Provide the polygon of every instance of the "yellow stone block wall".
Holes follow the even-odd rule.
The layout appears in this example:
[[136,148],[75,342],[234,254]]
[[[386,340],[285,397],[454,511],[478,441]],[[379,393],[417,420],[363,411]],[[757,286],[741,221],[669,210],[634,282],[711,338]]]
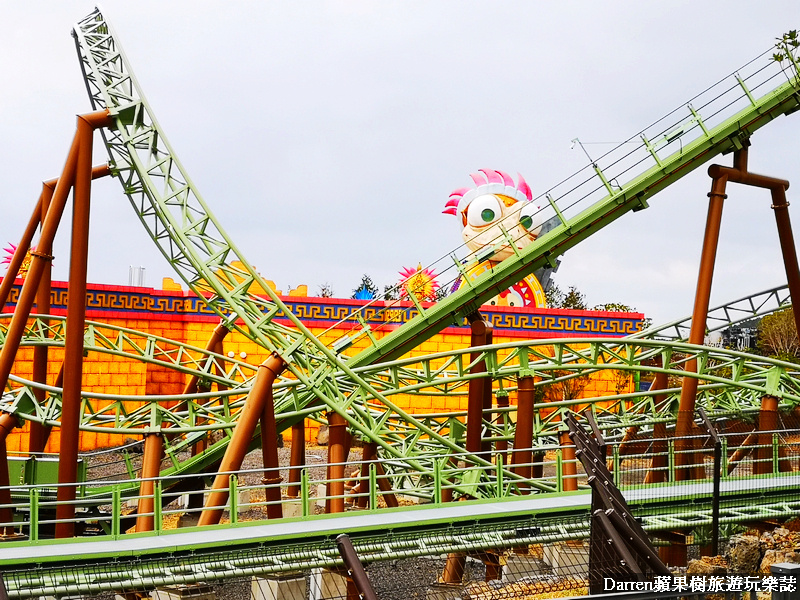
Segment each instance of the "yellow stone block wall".
[[[91,393],[135,396],[181,394],[187,379],[185,375],[160,366],[140,361],[92,352],[84,360],[83,389]],[[104,319],[107,323],[132,329],[203,348],[215,327],[215,322],[147,319]],[[466,385],[463,395],[454,394],[449,396],[394,395],[390,399],[401,408],[412,413],[466,411]],[[465,328],[456,332],[443,332],[421,343],[410,355],[416,356],[468,347],[470,342],[469,331]],[[256,366],[266,359],[269,353],[240,333],[233,331],[225,339],[222,346],[226,355],[232,351],[236,358]],[[633,382],[628,380],[622,384],[613,371],[594,374],[582,394],[588,396],[603,396],[631,390]],[[124,436],[101,433],[82,432],[80,450],[85,451],[118,445],[124,442]],[[32,377],[33,348],[21,348],[18,354],[13,373],[27,379]],[[8,448],[10,452],[27,452],[27,433],[29,426],[25,425],[8,436]],[[54,384],[63,356],[63,350],[51,348],[48,369],[48,383]],[[311,331],[328,345],[342,335],[342,331],[312,327]],[[59,433],[56,428],[51,434],[46,452],[59,452]],[[306,440],[316,440],[318,425],[307,419]],[[495,330],[494,343],[518,341],[520,337],[505,337]],[[368,344],[363,339],[348,350],[348,354],[354,355]],[[126,405],[129,411],[141,405],[140,401],[129,401]],[[109,401],[94,401],[95,411],[109,404]],[[513,392],[509,397],[512,405],[517,403]],[[389,333],[377,331],[375,335],[379,338]],[[247,358],[239,358],[243,352]]]

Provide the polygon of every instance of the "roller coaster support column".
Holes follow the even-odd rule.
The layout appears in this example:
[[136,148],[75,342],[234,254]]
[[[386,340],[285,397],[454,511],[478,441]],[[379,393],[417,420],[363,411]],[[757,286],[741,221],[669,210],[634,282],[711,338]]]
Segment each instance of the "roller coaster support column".
[[[221,344],[224,339],[231,331],[221,322],[214,329],[205,346],[205,350],[209,352],[216,352],[221,348]],[[199,379],[199,375],[193,375],[187,382],[182,393],[184,395],[189,395],[197,393],[197,388]]]
[[[0,413],[0,504],[4,505],[4,508],[0,508],[0,522],[9,523],[13,522],[13,512],[11,506],[12,502],[10,486],[10,481],[7,461],[6,440],[8,435],[14,427],[18,427],[18,421],[12,414],[6,413]],[[14,530],[13,526],[5,526],[0,529],[0,537],[14,535]]]
[[261,427],[262,456],[264,471],[262,482],[265,486],[265,495],[267,503],[267,518],[283,518],[281,498],[279,462],[277,444],[277,429],[273,401],[264,403],[263,411],[260,419]]
[[778,429],[778,399],[770,395],[766,395],[762,397],[760,410],[758,420],[758,446],[753,464],[753,474],[756,475],[773,473],[773,433]]
[[358,485],[355,489],[355,493],[359,495],[355,504],[360,508],[367,508],[369,503],[369,474],[370,466],[374,465],[376,472],[378,487],[388,508],[397,508],[399,504],[389,482],[385,476],[385,472],[381,464],[377,462],[378,458],[377,453],[377,443],[373,442],[364,442],[362,453],[362,458],[361,479]]
[[137,512],[138,513],[135,532],[154,531],[155,497],[154,499],[155,480],[159,475],[163,452],[163,439],[161,433],[150,433],[145,436],[142,468],[141,473],[142,482],[140,488]]
[[[223,354],[222,342],[230,331],[221,321],[214,329],[206,344],[205,349],[208,352],[214,352],[218,354]],[[186,396],[198,393],[199,374],[191,376],[185,385],[182,394]],[[196,455],[204,451],[208,445],[208,438],[205,437],[192,446],[192,454]],[[193,506],[193,504],[198,499],[202,500],[202,495],[193,493],[190,497],[190,507],[194,508],[198,508],[203,505]],[[185,401],[175,407],[174,411],[179,412],[186,409],[187,405]]]
[[[491,408],[491,378],[487,376],[469,380],[468,390],[468,402],[466,451],[475,454],[491,450],[482,439],[484,411],[486,407],[486,400],[488,395],[489,412]],[[471,324],[471,347],[485,346],[491,344],[492,336],[492,326],[484,320],[478,312],[470,316]],[[470,356],[470,362],[474,363],[470,370],[470,374],[478,374],[486,372],[485,360],[476,361],[481,354],[473,352]]]
[[[513,469],[515,474],[526,479],[531,478],[532,446],[533,435],[534,401],[534,378],[528,374],[517,378],[518,391],[517,396],[517,418],[514,441],[513,464],[515,465]],[[524,489],[527,491],[527,484]]]
[[328,475],[326,513],[337,513],[344,512],[345,508],[344,494],[345,490],[345,464],[349,453],[350,437],[347,427],[347,420],[336,412],[328,412],[327,417],[329,426],[328,467],[327,471]]
[[[649,468],[646,474],[644,484],[662,483],[666,482],[668,478],[668,453],[667,428],[665,422],[659,422],[654,424],[653,429],[651,451],[653,455]],[[665,390],[668,386],[668,377],[666,373],[660,372],[656,374],[653,384],[653,389],[658,390]],[[666,394],[659,394],[654,396],[654,403],[660,415],[663,411],[663,405],[666,400]]]
[[56,518],[63,521],[56,523],[55,534],[57,538],[72,537],[74,533],[74,523],[65,521],[74,518],[76,489],[77,475],[83,355],[86,303],[90,201],[92,166],[91,168],[93,132],[96,128],[113,126],[113,121],[106,110],[78,117],[76,137],[78,145],[75,161],[69,280],[69,290],[64,352],[64,378],[59,456],[59,467],[57,501]]
[[[6,302],[7,294],[32,241],[31,223],[35,227],[45,222],[58,180],[58,178],[43,182],[42,190],[29,226],[13,257],[6,278],[1,285],[9,287],[0,292],[0,307]],[[36,313],[42,315],[50,314],[51,298],[51,261],[46,261],[41,274],[36,297]],[[34,421],[30,421],[28,452],[37,453],[44,451],[51,428]],[[38,345],[34,347],[33,368],[33,380],[38,383],[46,384],[47,375],[48,349],[47,345]],[[92,168],[92,180],[108,175],[111,171],[107,165],[100,165]],[[45,399],[45,391],[36,387],[33,392],[41,404]],[[48,320],[43,318],[42,322],[47,326]]]
[[[499,390],[496,395],[497,413],[495,419],[495,425],[504,432],[507,431],[508,414],[507,410],[509,406],[509,398],[508,393],[504,390]],[[496,451],[498,459],[502,458],[504,465],[507,465],[508,445],[508,441],[504,440],[496,441]]]
[[260,366],[253,385],[236,425],[215,479],[204,509],[197,524],[201,526],[218,524],[228,499],[230,473],[239,470],[258,422],[264,411],[264,402],[273,403],[272,384],[285,366],[285,361],[274,352]]
[[787,278],[788,285],[792,299],[792,309],[797,331],[800,335],[800,300],[795,301],[795,298],[800,299],[800,267],[798,267],[798,261],[788,209],[789,204],[786,199],[785,191],[788,187],[788,181],[785,187],[781,185],[771,188],[772,200],[771,206],[774,211]]
[[[26,324],[31,312],[46,265],[52,261],[52,246],[66,203],[68,195],[74,181],[78,147],[78,134],[76,133],[61,176],[57,181],[50,206],[43,222],[37,249],[31,253],[31,264],[21,290],[0,356],[0,389],[4,389],[13,365]],[[92,169],[92,178],[108,174],[108,168],[104,166]],[[13,285],[13,277],[7,276],[2,283],[9,281],[8,286]],[[106,115],[104,111],[91,115]]]
[[[52,262],[47,262],[43,270],[37,293],[36,304],[36,313],[44,315],[50,314],[51,300]],[[51,428],[37,422],[31,421],[29,428],[29,441],[28,448],[30,453],[38,453],[44,451]],[[38,345],[34,348],[33,367],[33,380],[38,383],[47,384],[48,345]],[[40,209],[41,223],[45,221],[57,180],[44,182],[38,205]],[[43,389],[35,388],[34,393],[40,405],[44,403],[46,394]],[[104,167],[107,173],[109,168]],[[47,319],[43,323],[48,324]]]
[[[691,326],[688,343],[701,345],[704,340],[716,254],[718,243],[727,178],[724,174],[717,177],[712,176],[713,180],[709,195],[709,206],[703,244]],[[693,440],[689,439],[694,421],[695,405],[698,382],[696,378],[684,377],[681,390],[676,428],[676,476],[677,480],[689,480],[693,474],[688,466],[694,464]],[[697,361],[693,359],[686,363],[686,372],[697,372]],[[739,163],[741,151],[737,151],[734,156],[734,162]]]
[[292,425],[291,430],[291,443],[290,464],[291,468],[288,473],[288,485],[286,491],[287,497],[298,497],[300,493],[301,469],[305,464],[305,420],[303,419]]
[[[737,152],[734,168],[712,165],[709,169],[709,174],[714,178],[725,177],[731,182],[770,190],[772,201],[771,207],[774,211],[788,285],[793,300],[800,297],[800,272],[788,209],[788,204],[785,193],[790,184],[785,180],[747,172],[747,148]],[[800,302],[793,301],[793,312],[798,332],[800,332]]]
[[[488,397],[488,408],[491,412],[491,393],[492,381],[490,377],[480,377],[469,380],[468,395],[466,446],[467,453],[479,454],[487,450],[491,450],[482,439],[484,411],[487,407],[487,395]],[[462,553],[452,553],[448,555],[445,567],[441,577],[441,582],[447,584],[460,584],[464,575],[466,563],[466,555]],[[483,319],[478,311],[469,316],[471,327],[470,347],[484,346],[490,344],[492,339],[492,326]],[[471,353],[469,362],[474,363],[469,371],[472,375],[486,372],[485,360],[478,361],[479,353]],[[529,474],[530,452],[528,458],[520,467]],[[532,418],[531,420],[531,435],[525,447],[530,448],[532,436]],[[518,416],[518,431],[520,418]],[[516,458],[519,453],[515,452]],[[515,451],[517,447],[515,442]]]
[[565,491],[578,491],[577,469],[576,450],[569,436],[569,431],[565,430],[560,433],[560,443],[562,454],[562,489]]

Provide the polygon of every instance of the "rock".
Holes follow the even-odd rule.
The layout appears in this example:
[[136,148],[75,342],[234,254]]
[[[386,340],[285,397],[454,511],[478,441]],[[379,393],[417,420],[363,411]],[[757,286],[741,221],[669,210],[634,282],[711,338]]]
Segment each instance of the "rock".
[[751,535],[736,535],[731,537],[726,555],[728,567],[731,573],[744,574],[755,574],[759,568],[761,561],[761,552],[759,546],[759,538]]
[[491,593],[492,589],[486,582],[478,582],[467,585],[461,592],[461,598],[464,600],[473,600]]
[[800,553],[786,549],[768,549],[765,553],[763,559],[760,564],[760,573],[769,573],[771,565],[781,563],[789,563],[800,564]]
[[686,571],[687,575],[726,575],[726,569],[723,565],[715,564],[702,559],[698,560],[690,560]]
[[329,442],[329,431],[328,426],[324,425],[320,425],[317,436],[317,444],[321,446],[327,446]]

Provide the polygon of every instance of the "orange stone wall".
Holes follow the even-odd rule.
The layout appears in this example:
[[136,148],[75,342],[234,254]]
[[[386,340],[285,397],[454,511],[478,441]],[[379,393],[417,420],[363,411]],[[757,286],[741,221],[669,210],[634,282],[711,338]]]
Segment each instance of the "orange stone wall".
[[[134,315],[112,310],[120,298],[112,295],[134,292],[146,298],[149,293],[157,301],[167,294],[172,299],[184,292],[110,286],[90,286],[90,291],[111,306],[94,309],[90,298],[88,319],[135,330],[203,348],[219,320],[211,315],[183,314],[159,314],[156,310]],[[158,365],[91,351],[84,359],[83,389],[88,392],[115,395],[163,395],[180,394],[186,382],[186,376]],[[399,407],[413,413],[466,411],[466,395],[453,394],[448,396],[400,395],[390,397]],[[451,327],[420,344],[410,355],[423,355],[465,348],[470,344],[469,327]],[[269,354],[262,348],[234,330],[223,342],[224,354],[232,353],[238,358],[244,353],[246,362],[255,366],[265,360]],[[594,374],[582,394],[588,396],[602,396],[618,393],[620,384],[615,371]],[[536,309],[549,319],[586,318],[610,321],[624,317],[634,322],[643,318],[639,313],[584,313],[580,311],[545,311]],[[125,441],[122,436],[103,433],[82,432],[80,450],[84,451],[118,445]],[[344,332],[318,319],[306,322],[312,333],[329,345]],[[33,348],[26,347],[19,350],[13,373],[26,379],[32,378]],[[518,341],[523,337],[544,337],[541,333],[527,333],[495,325],[493,340],[495,344]],[[7,442],[9,452],[27,452],[27,432],[30,426],[26,425],[11,434]],[[63,349],[50,349],[48,368],[48,384],[54,384],[63,358]],[[524,315],[524,309],[499,309],[495,307],[492,320],[501,324]],[[286,301],[324,301],[332,306],[361,304],[357,301],[345,300],[300,298],[287,296]],[[46,451],[59,452],[59,433],[57,429],[51,433]],[[307,441],[315,440],[317,425],[309,420],[307,424]],[[380,338],[397,327],[375,327],[375,336]],[[366,339],[348,349],[347,353],[353,355],[366,346]],[[92,408],[98,410],[113,400],[94,401]],[[627,380],[619,391],[631,391],[633,382]],[[128,402],[127,409],[133,410],[141,402]],[[54,296],[59,294],[59,284],[54,284]],[[513,392],[510,398],[512,406],[516,401]],[[587,335],[584,331],[573,335]],[[52,313],[59,314],[57,307]]]

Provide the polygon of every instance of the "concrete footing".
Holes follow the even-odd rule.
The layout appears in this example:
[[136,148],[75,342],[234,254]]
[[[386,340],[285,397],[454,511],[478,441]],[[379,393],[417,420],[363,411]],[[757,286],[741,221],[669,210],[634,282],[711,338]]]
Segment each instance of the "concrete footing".
[[559,577],[570,577],[579,578],[588,576],[589,558],[589,548],[587,543],[575,544],[559,542],[560,543],[546,544],[543,547],[543,558],[544,562],[551,566],[555,575]]
[[204,584],[194,584],[190,585],[181,585],[158,588],[149,594],[153,600],[216,600],[216,595],[212,587]]
[[320,600],[343,599],[347,599],[347,578],[340,574],[326,569],[314,569],[311,571],[309,600]]
[[[288,500],[284,499],[282,504],[283,514],[283,518],[295,518],[303,516],[303,512],[302,499],[296,499]],[[312,515],[314,514],[314,500],[308,500],[308,509],[307,514]]]
[[251,600],[306,600],[307,594],[306,578],[300,574],[294,574],[286,577],[274,578],[263,578],[253,577],[251,583]]
[[542,573],[542,561],[533,556],[525,555],[510,554],[505,557],[505,563],[501,580],[504,583],[513,583],[523,578]]

